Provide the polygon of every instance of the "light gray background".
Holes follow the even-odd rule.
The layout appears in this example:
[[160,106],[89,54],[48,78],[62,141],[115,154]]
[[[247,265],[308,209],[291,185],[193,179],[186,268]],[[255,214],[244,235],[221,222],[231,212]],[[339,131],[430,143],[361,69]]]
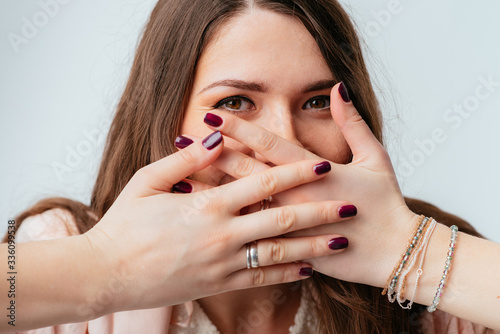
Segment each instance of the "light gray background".
[[[499,184],[500,134],[498,127],[500,120],[500,19],[500,3],[496,1],[475,2],[460,0],[434,1],[390,0],[343,0],[353,17],[366,45],[366,54],[386,118],[388,148],[395,165],[404,194],[424,199],[469,221],[487,237],[500,243],[500,225],[496,206],[500,204]],[[0,133],[0,231],[4,232],[8,220],[39,199],[49,196],[69,197],[88,203],[112,113],[125,84],[139,36],[155,1],[124,0],[58,0],[58,7],[44,5],[57,0],[3,0],[0,4],[0,108],[1,112]],[[16,49],[8,39],[11,33],[22,37],[26,20],[39,25],[38,31],[24,29],[27,40]],[[470,110],[458,119],[452,108],[464,104]],[[483,80],[490,80],[496,83],[490,91],[481,87]],[[438,142],[430,143],[434,132],[438,132]],[[53,165],[67,167],[57,172]],[[456,117],[451,121],[445,119],[446,115]]]

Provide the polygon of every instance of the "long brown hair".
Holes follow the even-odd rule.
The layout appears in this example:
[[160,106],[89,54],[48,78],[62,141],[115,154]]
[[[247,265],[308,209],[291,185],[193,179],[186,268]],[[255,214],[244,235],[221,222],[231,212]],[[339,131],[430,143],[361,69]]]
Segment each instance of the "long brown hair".
[[[349,88],[352,101],[379,141],[383,142],[381,114],[364,60],[357,35],[348,15],[336,0],[160,0],[152,13],[139,45],[128,82],[119,104],[109,132],[102,160],[89,207],[81,203],[63,198],[44,199],[17,217],[18,226],[26,217],[57,207],[65,209],[73,214],[80,232],[85,233],[105,214],[129,180],[137,170],[176,151],[173,144],[183,121],[183,114],[192,84],[198,59],[215,31],[229,19],[245,11],[250,5],[296,17],[302,22],[315,39],[335,78],[344,81]],[[407,333],[419,331],[418,321],[413,321],[417,307],[411,313],[387,302],[380,295],[380,289],[342,281],[316,273],[312,279],[314,287],[319,293],[318,315],[322,333]],[[461,230],[475,234],[475,230],[465,222],[426,203],[408,199],[407,203],[414,212],[432,216],[442,223],[459,225]],[[88,212],[92,212],[98,219],[93,218]]]

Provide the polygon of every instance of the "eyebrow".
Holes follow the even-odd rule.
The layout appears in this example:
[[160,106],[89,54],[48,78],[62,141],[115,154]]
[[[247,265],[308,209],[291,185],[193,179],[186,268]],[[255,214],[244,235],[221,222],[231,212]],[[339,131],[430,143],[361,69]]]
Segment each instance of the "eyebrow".
[[[248,91],[263,92],[267,91],[265,84],[257,82],[247,82],[242,80],[228,79],[224,79],[213,83],[202,89],[197,95],[201,94],[206,91],[218,87],[231,87]],[[304,88],[303,93],[306,93],[323,90],[328,88],[332,88],[337,82],[336,80],[320,80],[309,85]]]

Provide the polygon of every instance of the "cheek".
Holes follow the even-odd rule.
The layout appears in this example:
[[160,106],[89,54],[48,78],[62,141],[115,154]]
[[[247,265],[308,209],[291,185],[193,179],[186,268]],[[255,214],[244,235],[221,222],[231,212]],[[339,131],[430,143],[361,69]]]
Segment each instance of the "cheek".
[[307,150],[319,156],[335,163],[344,164],[348,163],[351,158],[351,151],[348,145],[339,129],[331,120],[322,124],[316,124],[313,126],[307,124],[297,127],[297,135],[298,139]]
[[213,132],[204,124],[203,119],[206,112],[199,110],[192,110],[188,109],[185,113],[183,123],[181,127],[181,134],[191,135],[203,138]]

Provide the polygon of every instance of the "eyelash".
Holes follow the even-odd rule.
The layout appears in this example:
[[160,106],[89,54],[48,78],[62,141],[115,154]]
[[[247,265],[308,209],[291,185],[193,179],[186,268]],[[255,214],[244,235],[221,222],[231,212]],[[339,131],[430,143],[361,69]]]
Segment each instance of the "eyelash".
[[223,99],[216,103],[212,108],[215,109],[224,109],[222,110],[228,111],[235,114],[242,113],[242,111],[240,111],[233,109],[222,107],[228,102],[240,99],[246,102],[251,104],[255,108],[255,104],[248,98],[244,96],[238,95],[235,96],[231,96]]
[[[223,99],[217,102],[212,108],[215,109],[222,109],[229,112],[236,114],[242,113],[244,111],[241,111],[225,107],[224,108],[224,104],[225,104],[232,101],[240,99],[250,104],[255,108],[255,104],[247,97],[239,95],[234,95],[236,96],[231,96]],[[313,97],[306,101],[306,102],[302,107],[302,109],[316,109],[315,113],[316,112],[319,112],[325,110],[329,110],[329,105],[323,108],[305,108],[306,105],[312,103],[310,102],[316,99],[324,98],[327,101],[328,105],[330,101],[330,97],[326,95],[319,95]]]
[[[319,95],[311,98],[304,104],[302,108],[305,109],[315,109],[315,112],[320,112],[326,110],[328,110],[329,112],[330,106],[330,96],[324,95]],[[305,108],[306,105],[311,103],[313,100],[317,100],[318,99],[325,99],[328,105],[322,108]]]

